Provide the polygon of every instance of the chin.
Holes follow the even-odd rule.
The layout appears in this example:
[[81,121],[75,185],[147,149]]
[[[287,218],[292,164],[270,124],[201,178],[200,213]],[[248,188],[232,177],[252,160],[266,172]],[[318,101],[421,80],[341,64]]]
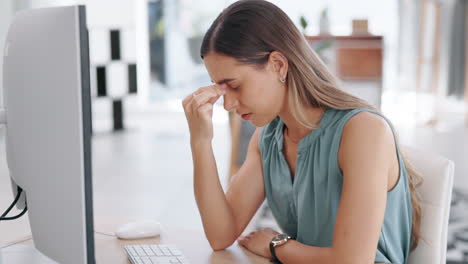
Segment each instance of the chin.
[[259,125],[256,121],[250,120],[250,122],[253,126],[257,127],[261,127],[261,125]]
[[274,118],[270,120],[268,119],[262,119],[260,120],[255,118],[251,120],[250,119],[250,123],[255,126],[258,127],[262,127],[268,124],[273,120],[274,120]]

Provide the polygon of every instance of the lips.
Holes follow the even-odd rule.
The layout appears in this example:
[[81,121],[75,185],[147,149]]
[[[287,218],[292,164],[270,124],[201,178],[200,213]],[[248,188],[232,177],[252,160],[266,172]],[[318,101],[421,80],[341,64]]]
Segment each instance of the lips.
[[245,120],[249,120],[253,114],[251,113],[247,113],[249,114],[242,114],[241,117]]

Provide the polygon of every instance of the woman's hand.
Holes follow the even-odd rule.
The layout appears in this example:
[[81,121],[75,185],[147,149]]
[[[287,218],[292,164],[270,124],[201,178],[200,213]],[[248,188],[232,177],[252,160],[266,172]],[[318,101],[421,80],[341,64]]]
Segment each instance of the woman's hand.
[[241,237],[237,240],[239,244],[255,254],[256,254],[269,259],[272,259],[272,256],[270,252],[269,245],[274,236],[280,233],[268,228],[253,232],[248,235],[244,237]]
[[189,95],[182,101],[190,132],[191,142],[211,142],[213,135],[213,127],[212,123],[213,105],[220,97],[226,93],[226,84],[220,85],[216,84],[210,86],[202,87],[193,93]]

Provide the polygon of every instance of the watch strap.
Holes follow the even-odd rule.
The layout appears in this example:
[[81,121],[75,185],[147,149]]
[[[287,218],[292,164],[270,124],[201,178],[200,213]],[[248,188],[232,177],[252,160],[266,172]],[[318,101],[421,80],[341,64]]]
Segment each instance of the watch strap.
[[[282,264],[281,263],[277,257],[275,250],[276,247],[274,242],[276,237],[276,235],[270,242],[269,246],[271,255],[272,255],[272,259],[271,262],[276,263]],[[286,234],[286,238],[285,242],[278,245],[276,246],[279,246],[284,245],[287,241],[291,239],[291,237],[287,235]]]
[[272,258],[271,262],[274,263],[281,263],[278,259],[275,252],[275,248],[273,244],[273,241],[271,241],[269,245],[271,256],[272,254]]

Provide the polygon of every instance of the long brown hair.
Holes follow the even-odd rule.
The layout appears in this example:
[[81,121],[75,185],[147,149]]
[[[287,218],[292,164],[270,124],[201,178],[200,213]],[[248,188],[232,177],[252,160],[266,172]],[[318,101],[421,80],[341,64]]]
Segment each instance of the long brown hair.
[[[367,108],[379,113],[381,111],[363,100],[343,91],[336,77],[330,72],[322,61],[310,47],[305,38],[291,20],[280,8],[269,2],[261,0],[241,0],[232,4],[219,15],[205,34],[201,48],[201,54],[202,60],[210,51],[234,58],[239,62],[261,68],[266,64],[272,51],[280,51],[288,60],[287,84],[288,88],[288,98],[292,114],[303,126],[313,129],[317,127],[308,123],[304,109],[308,107],[329,107],[342,110],[360,108]],[[412,207],[412,233],[411,250],[416,248],[420,239],[421,209],[419,198],[415,189],[422,182],[422,178],[401,152],[408,173]],[[395,134],[397,147],[398,139]]]

